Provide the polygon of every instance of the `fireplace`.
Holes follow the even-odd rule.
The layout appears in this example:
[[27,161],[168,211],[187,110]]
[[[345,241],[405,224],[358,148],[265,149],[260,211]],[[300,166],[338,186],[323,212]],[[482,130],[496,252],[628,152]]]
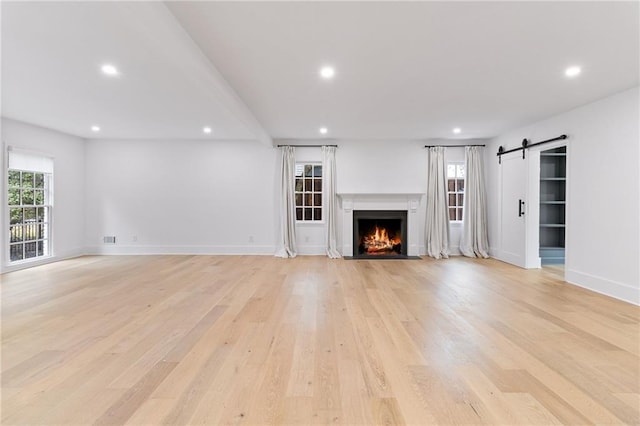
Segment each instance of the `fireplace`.
[[386,259],[393,258],[407,258],[407,211],[385,210],[353,210],[353,258],[382,258]]

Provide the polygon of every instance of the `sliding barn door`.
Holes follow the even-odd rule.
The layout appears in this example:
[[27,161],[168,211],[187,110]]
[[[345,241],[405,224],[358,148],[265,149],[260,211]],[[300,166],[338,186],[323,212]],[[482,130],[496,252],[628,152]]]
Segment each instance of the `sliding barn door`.
[[527,164],[520,152],[502,156],[502,163],[499,167],[500,171],[500,249],[497,257],[501,260],[522,267],[527,267],[526,262],[526,214],[528,207],[526,201],[527,177]]

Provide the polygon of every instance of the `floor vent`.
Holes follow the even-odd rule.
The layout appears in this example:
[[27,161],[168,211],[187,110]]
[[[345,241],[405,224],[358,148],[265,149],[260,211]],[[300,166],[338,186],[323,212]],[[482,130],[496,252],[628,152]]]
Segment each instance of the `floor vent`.
[[103,239],[104,244],[115,244],[116,242],[116,237],[114,236],[104,236]]

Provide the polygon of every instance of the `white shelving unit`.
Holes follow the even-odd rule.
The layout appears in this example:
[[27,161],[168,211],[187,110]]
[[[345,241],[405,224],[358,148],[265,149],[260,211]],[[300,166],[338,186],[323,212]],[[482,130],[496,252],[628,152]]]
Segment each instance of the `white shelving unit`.
[[540,238],[540,256],[542,264],[563,264],[565,260],[565,223],[566,207],[566,146],[540,152],[540,228],[539,232]]

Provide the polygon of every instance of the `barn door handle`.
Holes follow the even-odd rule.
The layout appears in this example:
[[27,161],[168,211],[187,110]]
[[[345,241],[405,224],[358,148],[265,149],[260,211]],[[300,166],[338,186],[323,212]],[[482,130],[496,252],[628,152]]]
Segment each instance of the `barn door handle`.
[[525,213],[523,208],[525,203],[522,199],[519,199],[519,203],[518,216],[520,217],[524,215]]

